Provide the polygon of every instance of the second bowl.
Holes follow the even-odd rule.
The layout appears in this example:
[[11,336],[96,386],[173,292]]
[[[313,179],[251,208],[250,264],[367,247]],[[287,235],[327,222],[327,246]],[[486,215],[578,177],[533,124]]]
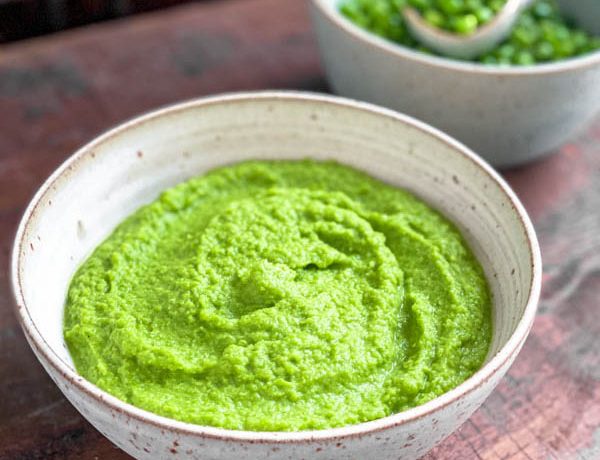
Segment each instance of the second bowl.
[[[460,61],[425,54],[390,42],[360,28],[345,18],[338,9],[341,0],[311,0],[312,13],[324,66],[332,87],[338,94],[382,105],[416,117],[454,136],[498,167],[507,167],[531,161],[559,147],[590,122],[600,110],[600,51],[576,58],[553,63],[522,67],[500,67]],[[584,8],[584,2],[569,1],[569,9]]]

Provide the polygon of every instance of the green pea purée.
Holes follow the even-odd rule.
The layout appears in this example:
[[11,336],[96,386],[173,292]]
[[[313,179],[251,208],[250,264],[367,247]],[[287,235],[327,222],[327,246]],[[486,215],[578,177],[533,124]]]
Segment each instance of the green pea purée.
[[66,303],[64,335],[78,372],[104,390],[140,408],[182,421],[239,430],[290,431],[336,427],[380,418],[426,402],[463,382],[484,363],[492,335],[490,293],[482,269],[454,225],[411,194],[384,184],[356,170],[331,162],[306,161],[252,161],[218,169],[165,191],[160,198],[131,215],[89,256],[72,279]]

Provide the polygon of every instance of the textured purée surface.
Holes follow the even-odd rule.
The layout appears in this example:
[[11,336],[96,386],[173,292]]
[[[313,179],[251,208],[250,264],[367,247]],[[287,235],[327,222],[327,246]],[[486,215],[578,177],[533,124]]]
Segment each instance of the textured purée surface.
[[344,426],[381,418],[424,403],[459,385],[481,367],[489,351],[492,334],[489,289],[482,269],[455,227],[433,210],[409,194],[335,162],[319,163],[306,160],[293,162],[251,161],[215,170],[166,190],[159,199],[128,217],[89,257],[71,280],[65,311],[65,338],[79,373],[108,392],[134,405],[165,416],[202,425],[254,431],[296,431]]

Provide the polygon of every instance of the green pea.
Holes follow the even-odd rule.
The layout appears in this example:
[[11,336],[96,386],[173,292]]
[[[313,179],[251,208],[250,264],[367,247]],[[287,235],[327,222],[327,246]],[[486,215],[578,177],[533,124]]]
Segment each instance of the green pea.
[[488,2],[489,7],[496,13],[500,11],[503,8],[506,1],[507,0],[490,0],[492,1]]
[[456,17],[453,22],[453,26],[454,30],[460,34],[467,35],[473,33],[477,29],[478,25],[478,21],[477,17],[473,14],[467,14],[467,15]]
[[541,41],[536,44],[533,49],[534,54],[537,59],[543,61],[550,60],[554,54],[554,47],[550,42],[546,41]]
[[539,29],[539,25],[536,20],[534,16],[527,12],[526,12],[521,15],[517,21],[517,25],[515,26],[530,29]]
[[539,18],[548,18],[552,16],[554,12],[554,8],[550,3],[543,1],[539,1],[534,4],[532,9],[533,13]]
[[512,44],[508,43],[507,43],[502,45],[497,49],[497,53],[500,58],[504,58],[511,59],[516,52],[515,48]]
[[[461,34],[470,34],[483,24],[490,21],[493,17],[505,4],[507,0],[341,0],[340,10],[343,15],[356,24],[376,34],[400,44],[428,54],[435,54],[417,41],[410,33],[401,15],[401,10],[409,5],[418,10],[427,22],[437,27]],[[561,17],[556,0],[536,0],[530,8],[522,13],[509,37],[495,48],[474,60],[487,65],[532,65],[538,62],[546,62],[573,57],[600,50],[600,37],[593,36],[579,29]]]
[[358,20],[362,17],[361,12],[359,6],[355,3],[345,3],[341,6],[340,10],[345,16],[354,21]]
[[523,65],[531,65],[535,64],[535,59],[534,55],[530,52],[529,51],[521,50],[516,55],[514,61],[516,64]]
[[464,4],[462,0],[438,0],[438,4],[440,9],[445,13],[449,15],[453,15],[458,13],[463,9]]
[[575,47],[573,43],[570,41],[565,41],[558,43],[555,47],[556,52],[559,56],[563,57],[567,57],[573,55],[575,51]]
[[433,9],[426,9],[423,14],[424,19],[430,24],[436,27],[443,28],[446,21],[444,15],[437,10]]
[[532,30],[530,29],[519,27],[514,30],[513,35],[513,39],[520,45],[526,47],[534,43],[536,39],[536,37]]
[[409,0],[409,4],[413,7],[418,9],[422,11],[423,10],[432,6],[429,0]]
[[473,11],[483,6],[482,0],[464,0],[464,6],[467,10],[472,11]]
[[494,17],[494,13],[492,9],[486,6],[482,6],[482,7],[475,9],[474,12],[480,24],[484,24],[488,22]]

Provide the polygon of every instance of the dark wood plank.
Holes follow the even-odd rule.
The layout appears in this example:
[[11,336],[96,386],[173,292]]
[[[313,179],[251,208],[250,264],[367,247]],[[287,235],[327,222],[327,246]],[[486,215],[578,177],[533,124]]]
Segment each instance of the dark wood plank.
[[[190,2],[193,0],[0,0],[0,43],[24,39],[30,37],[46,34],[95,22],[104,21]],[[203,0],[207,1],[224,1],[222,0]]]
[[[0,266],[6,268],[14,230],[25,205],[44,178],[76,148],[105,129],[136,114],[177,100],[226,91],[268,88],[288,88],[325,91],[327,87],[320,68],[304,2],[296,0],[230,0],[185,6],[128,20],[112,22],[3,47],[0,68]],[[513,368],[483,407],[462,428],[433,451],[427,459],[600,458],[600,326],[598,306],[600,295],[600,121],[554,156],[505,174],[530,211],[540,237],[545,261],[544,286],[540,312],[531,335]],[[27,459],[128,458],[101,436],[69,405],[35,360],[13,316],[7,273],[0,269],[0,458]]]

